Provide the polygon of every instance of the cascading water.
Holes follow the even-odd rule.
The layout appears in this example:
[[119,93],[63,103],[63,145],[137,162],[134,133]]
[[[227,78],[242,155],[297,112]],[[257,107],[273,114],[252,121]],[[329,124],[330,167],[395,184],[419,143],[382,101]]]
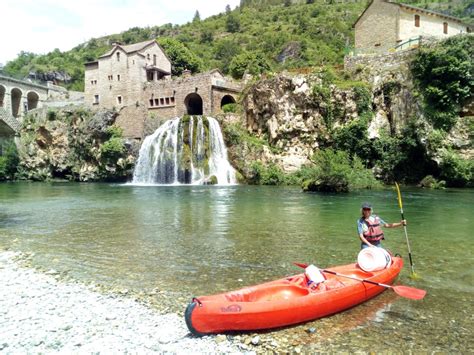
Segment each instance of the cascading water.
[[138,160],[135,169],[132,183],[137,184],[197,184],[216,183],[220,185],[236,184],[235,171],[227,159],[227,153],[219,123],[213,117],[191,116],[186,116],[167,121],[151,135],[146,137],[141,147]]

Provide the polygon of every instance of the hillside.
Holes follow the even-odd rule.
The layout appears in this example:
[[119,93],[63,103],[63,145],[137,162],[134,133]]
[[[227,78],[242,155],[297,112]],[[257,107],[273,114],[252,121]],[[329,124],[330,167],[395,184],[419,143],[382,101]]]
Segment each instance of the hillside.
[[[196,66],[199,71],[217,68],[230,75],[232,65],[234,74],[239,74],[239,61],[251,56],[257,63],[275,71],[286,69],[325,65],[336,65],[342,63],[346,48],[353,44],[353,23],[366,7],[367,1],[316,0],[242,0],[240,7],[231,11],[229,7],[222,13],[203,20],[196,19],[182,26],[167,24],[160,26],[141,28],[135,27],[121,33],[99,38],[94,38],[65,52],[55,50],[45,55],[22,52],[17,58],[6,65],[4,70],[7,74],[24,77],[32,74],[41,79],[70,77],[64,84],[70,89],[83,91],[84,63],[95,59],[109,49],[111,44],[116,41],[127,44],[157,38],[161,40],[172,38],[182,43],[199,59]],[[474,23],[474,10],[470,0],[456,0],[447,2],[423,0],[407,0],[406,3],[448,13],[462,18],[469,22]]]
[[201,21],[193,21],[181,26],[166,24],[161,26],[142,28],[132,28],[122,33],[91,40],[75,47],[69,51],[63,52],[56,50],[44,55],[37,55],[30,53],[23,53],[16,59],[5,66],[4,71],[10,74],[26,76],[31,72],[44,73],[57,71],[69,73],[71,79],[67,86],[72,89],[79,90],[83,89],[83,63],[95,59],[108,50],[112,42],[118,41],[126,44],[156,38],[171,37],[183,43],[201,59],[200,70],[218,68],[227,74],[231,60],[239,54],[260,52],[271,67],[277,71],[286,68],[305,67],[314,65],[342,63],[345,46],[350,44],[353,39],[352,25],[365,6],[365,2],[329,4],[319,0],[311,4],[302,3],[289,6],[282,5],[268,6],[266,1],[253,1],[255,4],[248,4],[244,1],[243,6],[232,11],[229,10]]

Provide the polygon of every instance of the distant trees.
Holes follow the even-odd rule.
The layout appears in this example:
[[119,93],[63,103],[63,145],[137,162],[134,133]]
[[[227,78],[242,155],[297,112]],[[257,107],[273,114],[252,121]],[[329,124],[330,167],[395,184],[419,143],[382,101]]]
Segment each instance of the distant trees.
[[201,21],[201,19],[200,14],[198,10],[197,9],[193,18],[193,23]]

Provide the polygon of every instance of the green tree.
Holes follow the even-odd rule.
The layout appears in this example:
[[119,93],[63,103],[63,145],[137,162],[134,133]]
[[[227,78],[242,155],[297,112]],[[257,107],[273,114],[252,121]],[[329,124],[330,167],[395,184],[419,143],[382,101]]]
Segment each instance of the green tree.
[[197,9],[193,18],[193,23],[198,22],[202,21],[201,20],[200,14],[198,10]]
[[270,65],[263,54],[259,52],[244,52],[233,58],[230,64],[229,69],[230,73],[234,78],[239,79],[246,73],[250,74],[255,75],[267,72],[271,70]]
[[226,24],[226,28],[227,32],[234,33],[239,32],[240,28],[240,21],[239,16],[231,12],[227,15]]
[[187,69],[193,72],[198,72],[201,70],[202,64],[201,60],[184,45],[184,44],[177,40],[170,38],[161,38],[157,40],[164,49],[166,53],[170,59],[172,63],[172,75],[182,75],[183,70]]

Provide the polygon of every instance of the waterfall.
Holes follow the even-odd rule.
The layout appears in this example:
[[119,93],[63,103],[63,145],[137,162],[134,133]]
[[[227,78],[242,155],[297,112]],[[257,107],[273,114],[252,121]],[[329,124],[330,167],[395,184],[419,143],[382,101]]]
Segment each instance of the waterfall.
[[236,184],[235,171],[227,159],[227,151],[219,124],[215,118],[198,116],[185,116],[181,118],[177,118],[167,121],[151,135],[146,137],[140,149],[139,156],[134,172],[132,184],[193,184],[197,185],[216,182],[220,185]]

